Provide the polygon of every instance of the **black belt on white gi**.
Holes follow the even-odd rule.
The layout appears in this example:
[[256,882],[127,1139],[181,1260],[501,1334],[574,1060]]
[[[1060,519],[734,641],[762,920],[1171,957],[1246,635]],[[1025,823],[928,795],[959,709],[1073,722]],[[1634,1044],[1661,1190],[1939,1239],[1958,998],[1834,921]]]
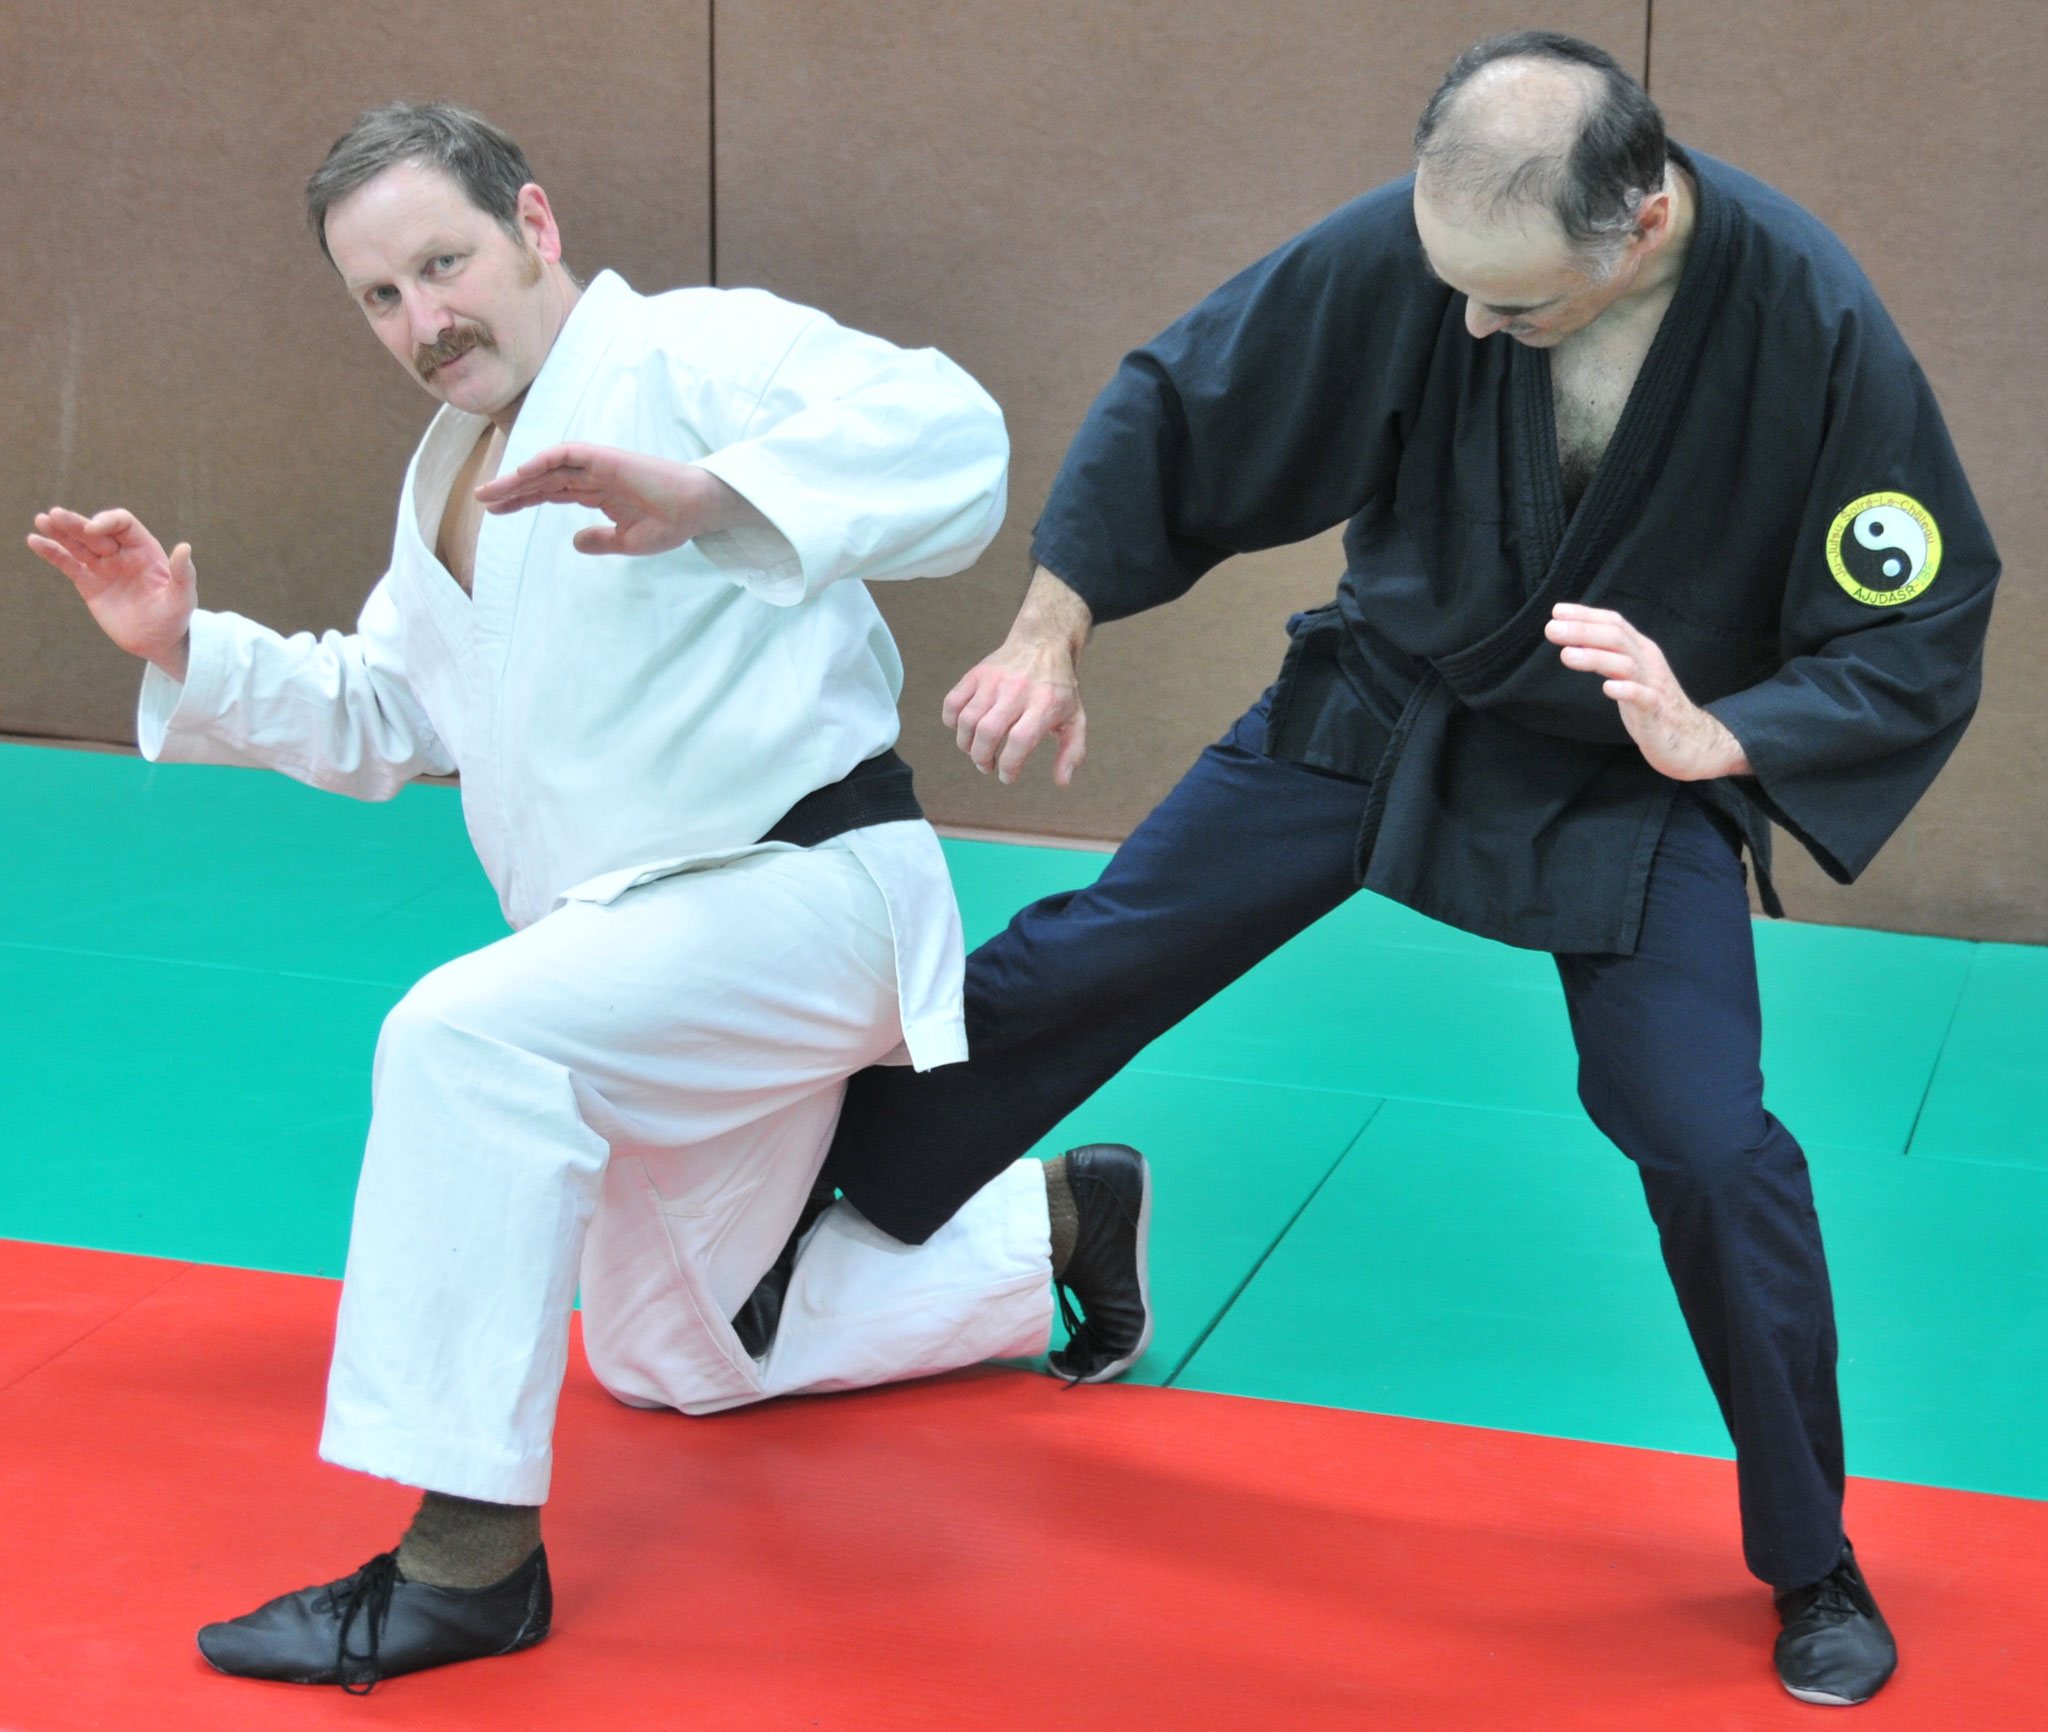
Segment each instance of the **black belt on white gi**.
[[855,766],[843,779],[805,795],[761,838],[762,842],[788,843],[808,849],[852,830],[889,822],[922,819],[925,815],[914,793],[912,769],[892,748]]

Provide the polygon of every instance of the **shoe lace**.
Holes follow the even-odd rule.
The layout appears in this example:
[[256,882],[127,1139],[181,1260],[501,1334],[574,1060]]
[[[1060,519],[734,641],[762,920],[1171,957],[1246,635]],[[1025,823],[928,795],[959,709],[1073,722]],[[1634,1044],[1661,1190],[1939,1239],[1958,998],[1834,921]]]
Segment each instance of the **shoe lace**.
[[1077,1349],[1087,1350],[1093,1340],[1086,1321],[1077,1310],[1066,1282],[1054,1278],[1054,1290],[1062,1322],[1069,1336],[1065,1357],[1069,1365],[1083,1365],[1083,1369],[1074,1370],[1071,1374],[1061,1372],[1067,1390],[1076,1387],[1084,1380],[1085,1364]]
[[[397,1551],[378,1555],[330,1592],[339,1620],[335,1673],[344,1693],[366,1696],[381,1679],[380,1647],[382,1630],[385,1625],[398,1575]],[[361,1656],[351,1655],[348,1644],[349,1633],[359,1612],[363,1615],[367,1631],[367,1653]],[[350,1661],[359,1659],[367,1669],[366,1674],[350,1679]]]
[[1834,1624],[1852,1617],[1869,1616],[1874,1610],[1874,1602],[1868,1602],[1868,1589],[1859,1592],[1860,1585],[1847,1566],[1839,1564],[1836,1569],[1803,1591],[1793,1611],[1795,1621]]
[[1836,1575],[1831,1575],[1817,1585],[1810,1610],[1824,1615],[1854,1613],[1860,1610],[1846,1584]]

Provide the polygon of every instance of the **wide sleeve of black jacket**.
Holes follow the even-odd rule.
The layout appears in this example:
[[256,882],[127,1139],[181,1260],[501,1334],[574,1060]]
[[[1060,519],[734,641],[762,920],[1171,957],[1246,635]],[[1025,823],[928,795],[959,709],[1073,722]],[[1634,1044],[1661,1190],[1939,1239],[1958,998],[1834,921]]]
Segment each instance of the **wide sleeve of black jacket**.
[[[1876,297],[1843,253],[1835,277],[1855,273],[1842,293],[1811,285],[1833,332],[1826,429],[1786,580],[1780,620],[1781,666],[1772,678],[1709,705],[1741,743],[1755,777],[1746,791],[1841,883],[1860,875],[1946,762],[1974,711],[1981,686],[1983,650],[1999,562],[1927,381]],[[1816,312],[1793,292],[1785,323],[1793,327]]]
[[1411,181],[1404,178],[1355,200],[1231,280],[1151,342],[1127,355],[1071,445],[1034,533],[1033,557],[1081,594],[1099,621],[1123,617],[1177,598],[1214,565],[1234,554],[1300,541],[1340,523],[1394,481],[1405,413],[1425,379],[1451,294],[1424,265],[1412,218]]

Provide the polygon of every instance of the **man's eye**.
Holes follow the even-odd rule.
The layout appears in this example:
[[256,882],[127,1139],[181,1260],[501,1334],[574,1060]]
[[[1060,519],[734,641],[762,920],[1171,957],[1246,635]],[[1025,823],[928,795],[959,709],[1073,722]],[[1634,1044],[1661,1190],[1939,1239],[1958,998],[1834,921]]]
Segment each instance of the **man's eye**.
[[456,255],[441,255],[432,261],[433,267],[436,271],[444,272],[453,269],[458,261]]

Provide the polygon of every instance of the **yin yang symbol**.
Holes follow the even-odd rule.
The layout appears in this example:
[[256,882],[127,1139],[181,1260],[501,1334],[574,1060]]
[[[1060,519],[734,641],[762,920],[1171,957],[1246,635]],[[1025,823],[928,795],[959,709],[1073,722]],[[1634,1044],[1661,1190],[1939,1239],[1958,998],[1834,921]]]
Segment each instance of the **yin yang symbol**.
[[1926,565],[1927,535],[1913,518],[1896,506],[1882,505],[1866,508],[1853,519],[1841,550],[1844,562],[1865,587],[1875,590],[1893,590],[1910,583]]
[[1931,515],[1916,501],[1901,493],[1866,494],[1843,509],[1832,524],[1827,551],[1829,565],[1840,586],[1854,598],[1873,606],[1896,605],[1922,592],[1933,580],[1940,561],[1941,540]]

